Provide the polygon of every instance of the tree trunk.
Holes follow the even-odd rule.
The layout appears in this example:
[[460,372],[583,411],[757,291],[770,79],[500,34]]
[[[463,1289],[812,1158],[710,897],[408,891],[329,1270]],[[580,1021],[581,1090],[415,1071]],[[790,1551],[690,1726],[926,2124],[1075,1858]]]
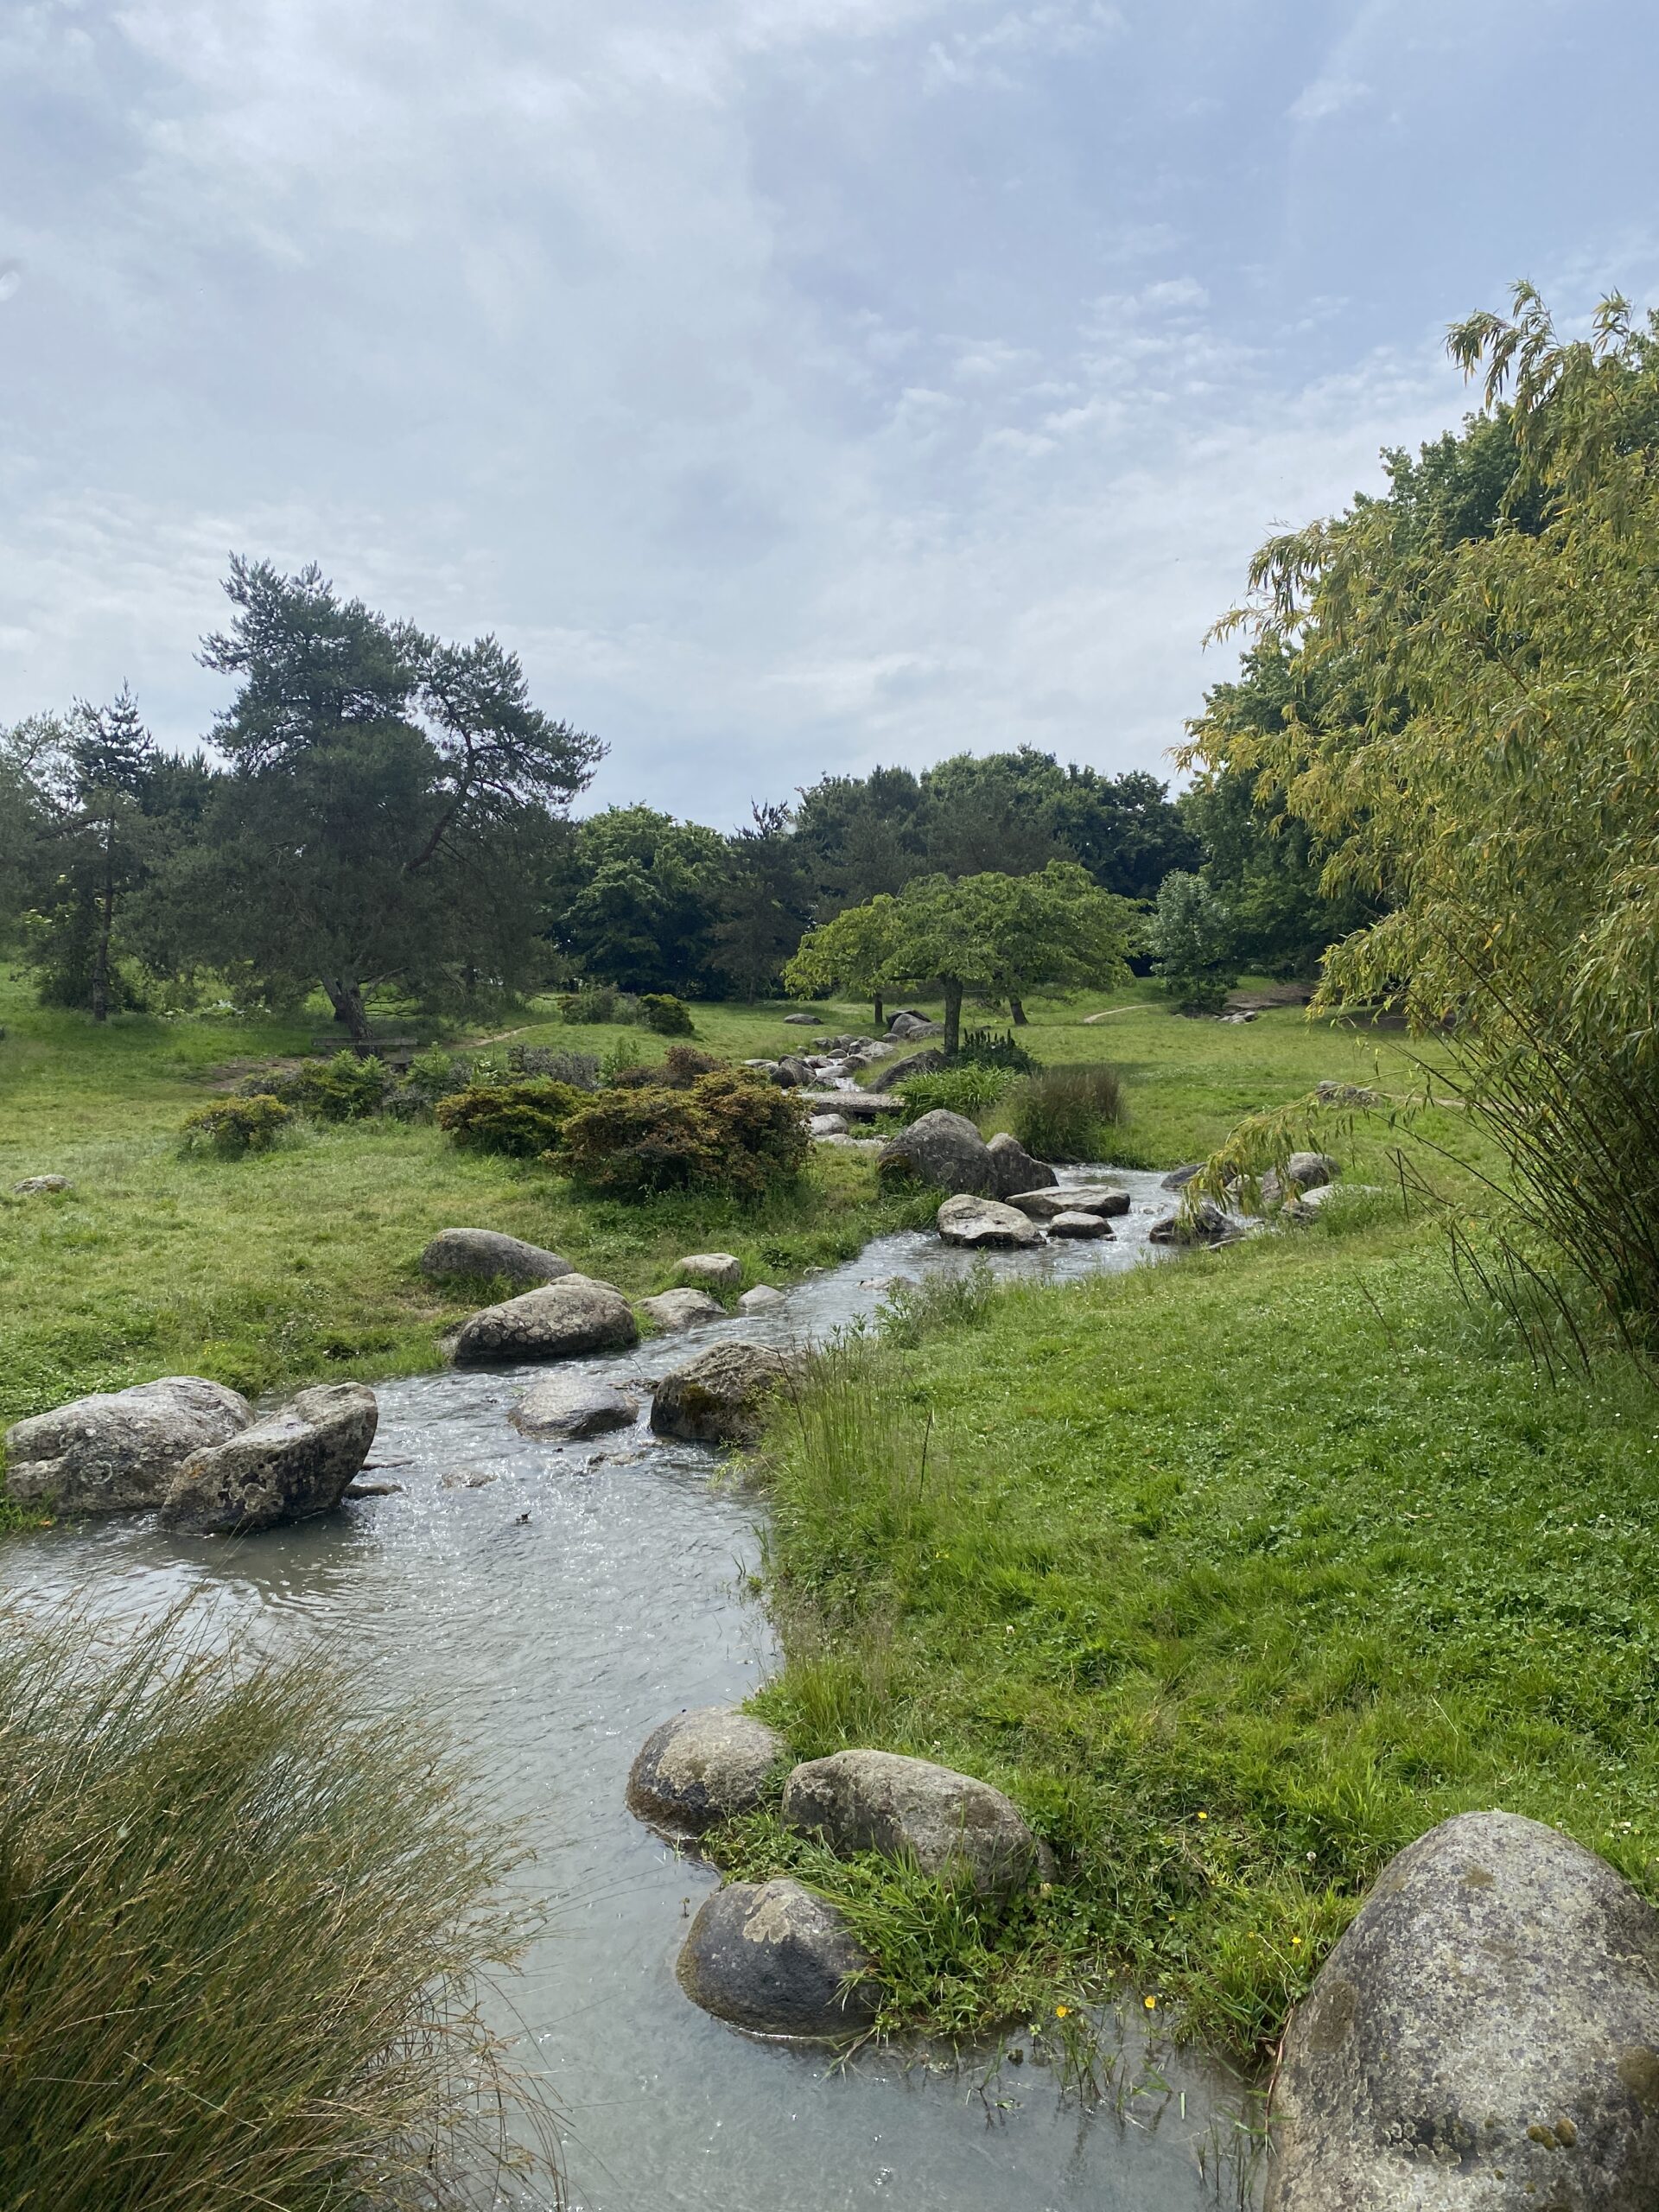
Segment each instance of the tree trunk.
[[91,1010],[95,1023],[106,1020],[109,1009],[110,956],[114,906],[113,839],[112,826],[106,823],[104,877],[91,981]]
[[947,1060],[954,1060],[957,1055],[960,1041],[960,1020],[963,986],[958,982],[944,979],[944,1048]]
[[882,997],[878,994],[873,999],[873,1025],[875,1034],[879,1038],[883,1033],[885,1020],[884,1004]]
[[321,979],[323,988],[334,1008],[334,1019],[347,1025],[353,1048],[361,1058],[368,1052],[369,1026],[359,983],[342,978],[325,978]]
[[1013,1024],[1016,1027],[1028,1026],[1027,1014],[1021,1000],[1016,996],[1010,996],[1009,1003]]

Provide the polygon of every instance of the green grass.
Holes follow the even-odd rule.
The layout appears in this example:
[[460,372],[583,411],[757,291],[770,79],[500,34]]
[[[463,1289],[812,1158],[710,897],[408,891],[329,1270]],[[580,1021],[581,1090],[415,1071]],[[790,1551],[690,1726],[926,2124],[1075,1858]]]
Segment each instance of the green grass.
[[[805,1758],[866,1743],[957,1764],[1009,1789],[1062,1854],[1072,1919],[1056,1966],[1067,1990],[1088,1954],[1203,2034],[1240,2053],[1265,2050],[1385,1859],[1452,1811],[1499,1804],[1558,1825],[1659,1895],[1659,1395],[1620,1363],[1551,1386],[1491,1315],[1461,1303],[1439,1233],[1374,1201],[1314,1228],[1085,1287],[963,1297],[911,1313],[897,1340],[855,1344],[833,1358],[772,1439],[769,1586],[788,1663],[757,1703]],[[1028,2011],[1031,1928],[979,1932],[1007,1974],[974,1976],[980,2013]],[[934,1994],[908,1987],[912,2018],[961,2017],[962,1945],[945,1929],[934,1948]]]

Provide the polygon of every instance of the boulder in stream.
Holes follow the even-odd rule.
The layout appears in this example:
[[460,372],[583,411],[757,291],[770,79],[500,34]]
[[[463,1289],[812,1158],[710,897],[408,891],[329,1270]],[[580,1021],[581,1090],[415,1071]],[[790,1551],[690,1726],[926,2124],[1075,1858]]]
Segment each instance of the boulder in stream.
[[453,1357],[458,1366],[553,1360],[629,1348],[638,1342],[638,1324],[626,1299],[612,1285],[573,1272],[554,1282],[478,1312],[464,1323],[454,1337]]
[[96,1514],[143,1510],[160,1504],[181,1463],[199,1448],[221,1443],[248,1427],[253,1410],[238,1392],[200,1377],[179,1376],[85,1397],[12,1425],[5,1433],[7,1493],[14,1501],[66,1513]]
[[1087,1212],[1105,1217],[1124,1215],[1130,1211],[1131,1201],[1128,1192],[1103,1183],[1031,1189],[1017,1192],[1007,1201],[1033,1219],[1043,1224],[1065,1212]]
[[753,2032],[824,2040],[851,2037],[866,2030],[878,2009],[872,1961],[834,1905],[790,1878],[778,1878],[760,1884],[733,1883],[710,1895],[694,1919],[677,1961],[678,1978],[688,1997],[715,2016]]
[[1605,1862],[1557,1831],[1516,1815],[1494,1811],[1459,1815],[1425,1834],[1389,1862],[1293,2017],[1274,2087],[1271,2118],[1276,2149],[1267,2190],[1268,2212],[1646,2212],[1659,2202],[1659,1915]]
[[682,1713],[660,1726],[648,1738],[632,1764],[627,1781],[626,1801],[632,1813],[652,1826],[676,1834],[697,1834],[726,1819],[756,1809],[765,1799],[768,1784],[789,1755],[785,1740],[775,1729],[732,1707],[714,1707]]
[[737,1301],[740,1311],[751,1313],[785,1303],[785,1294],[772,1285],[760,1284],[743,1293]]
[[227,1441],[194,1452],[179,1466],[161,1510],[162,1523],[171,1529],[200,1535],[249,1534],[334,1510],[365,1462],[377,1431],[378,1410],[374,1392],[363,1384],[341,1383],[302,1390],[289,1404],[256,1421]]
[[948,1198],[938,1211],[937,1226],[943,1242],[953,1246],[974,1249],[1031,1247],[1041,1243],[1041,1234],[1023,1211],[990,1198],[963,1194]]
[[1046,1225],[1050,1237],[1082,1241],[1110,1240],[1115,1236],[1109,1223],[1102,1214],[1075,1211],[1066,1211],[1051,1217]]
[[1055,1185],[1058,1180],[1053,1167],[1033,1158],[1011,1133],[1001,1132],[988,1139],[988,1149],[993,1163],[995,1179],[992,1194],[999,1199],[1009,1199],[1015,1194]]
[[772,1347],[740,1339],[725,1339],[662,1377],[655,1388],[650,1418],[652,1429],[659,1433],[706,1445],[740,1444],[752,1442],[760,1433],[772,1397],[786,1387],[798,1370],[799,1360]]
[[927,1875],[963,1874],[981,1896],[1007,1896],[1043,1870],[1048,1855],[1011,1799],[982,1781],[927,1761],[879,1751],[849,1750],[796,1766],[785,1783],[781,1812],[789,1827],[820,1837],[837,1853],[871,1850],[893,1858],[909,1852]]
[[545,1284],[573,1274],[571,1265],[561,1256],[505,1233],[474,1228],[458,1228],[443,1230],[426,1245],[420,1260],[421,1271],[432,1279],[488,1281],[499,1278],[528,1286]]
[[638,1310],[665,1332],[678,1333],[704,1321],[725,1319],[725,1309],[715,1297],[703,1290],[687,1287],[670,1290],[639,1300]]
[[943,1108],[929,1111],[887,1141],[878,1160],[879,1173],[884,1178],[906,1178],[954,1193],[990,1194],[996,1183],[996,1170],[988,1148],[972,1121]]
[[737,1255],[721,1252],[702,1252],[683,1256],[677,1263],[677,1273],[689,1282],[711,1291],[735,1292],[741,1284],[744,1272],[743,1262]]
[[529,1436],[580,1439],[634,1425],[639,1408],[633,1399],[607,1385],[577,1377],[560,1376],[535,1383],[514,1405],[509,1417],[513,1426]]
[[1245,1233],[1245,1224],[1240,1218],[1221,1208],[1206,1198],[1191,1207],[1185,1205],[1157,1221],[1148,1231],[1149,1241],[1154,1243],[1188,1246],[1202,1245],[1218,1246],[1234,1243]]

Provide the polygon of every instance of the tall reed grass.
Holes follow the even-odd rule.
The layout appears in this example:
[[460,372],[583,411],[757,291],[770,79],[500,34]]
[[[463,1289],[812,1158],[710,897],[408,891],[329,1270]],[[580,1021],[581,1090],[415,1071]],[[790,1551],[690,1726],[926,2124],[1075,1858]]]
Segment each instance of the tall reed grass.
[[[499,2202],[505,2171],[539,2162],[507,2151],[509,2084],[502,2050],[480,2018],[476,1976],[512,1961],[526,1931],[499,1888],[517,1853],[454,1760],[414,1716],[364,1723],[349,1718],[337,1670],[318,1659],[248,1662],[207,1653],[184,1615],[112,1644],[81,1626],[0,1616],[0,2202],[10,2212],[379,2212]],[[525,2139],[549,2139],[532,2114]]]
[[1110,1152],[1110,1134],[1126,1117],[1121,1079],[1116,1069],[1104,1063],[1046,1066],[1019,1085],[1008,1099],[1012,1132],[1032,1154],[1039,1160],[1075,1162],[1101,1160]]

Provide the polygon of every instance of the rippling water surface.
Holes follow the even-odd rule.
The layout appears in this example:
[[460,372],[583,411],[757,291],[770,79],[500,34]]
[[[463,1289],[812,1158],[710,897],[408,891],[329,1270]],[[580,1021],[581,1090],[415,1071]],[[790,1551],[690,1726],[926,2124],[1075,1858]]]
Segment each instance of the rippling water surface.
[[[506,1414],[535,1370],[442,1374],[383,1385],[373,1468],[405,1487],[327,1519],[236,1544],[170,1540],[143,1521],[44,1531],[5,1547],[6,1577],[13,1597],[77,1599],[102,1614],[139,1616],[192,1595],[213,1607],[226,1631],[276,1644],[299,1625],[321,1635],[365,1705],[420,1695],[499,1772],[503,1801],[527,1817],[551,1923],[511,1997],[561,2108],[570,2197],[578,2212],[822,2212],[888,2202],[915,2212],[1185,2212],[1237,2196],[1230,2168],[1217,2186],[1214,2142],[1228,2137],[1232,2088],[1192,2061],[1126,2055],[1120,2080],[1135,2093],[1090,2109],[1059,2100],[1046,2072],[865,2057],[838,2071],[822,2054],[743,2037],[705,2017],[681,1996],[671,1967],[687,1920],[715,1878],[674,1854],[626,1814],[622,1789],[633,1751],[655,1724],[681,1707],[744,1697],[773,1663],[767,1624],[739,1588],[757,1555],[753,1503],[712,1484],[713,1455],[636,1430],[568,1446],[520,1437]],[[606,1381],[646,1380],[722,1333],[780,1342],[817,1338],[875,1309],[890,1279],[962,1270],[973,1263],[928,1234],[879,1239],[855,1262],[808,1279],[779,1306],[580,1365]],[[1150,1222],[1168,1206],[1151,1177],[1104,1170],[1134,1195],[1114,1240],[990,1256],[995,1273],[1064,1281],[1144,1261]]]

